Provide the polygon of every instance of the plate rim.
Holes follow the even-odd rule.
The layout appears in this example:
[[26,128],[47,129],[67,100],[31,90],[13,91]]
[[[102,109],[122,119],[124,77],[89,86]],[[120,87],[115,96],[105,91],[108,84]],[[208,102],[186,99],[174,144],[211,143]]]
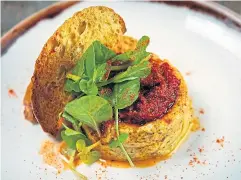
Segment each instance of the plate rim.
[[[85,1],[68,1],[66,2],[58,2],[51,5],[45,8],[40,10],[24,19],[17,24],[4,34],[1,38],[1,56],[7,52],[7,51],[16,40],[28,30],[36,25],[40,21],[49,18],[53,18],[63,11],[76,4]],[[167,1],[152,0],[148,1],[143,1],[145,2],[160,3],[164,3],[168,5],[179,7],[185,7],[191,10],[203,13],[216,18],[221,21],[229,27],[241,32],[241,16],[235,12],[221,5],[214,2],[202,1]]]

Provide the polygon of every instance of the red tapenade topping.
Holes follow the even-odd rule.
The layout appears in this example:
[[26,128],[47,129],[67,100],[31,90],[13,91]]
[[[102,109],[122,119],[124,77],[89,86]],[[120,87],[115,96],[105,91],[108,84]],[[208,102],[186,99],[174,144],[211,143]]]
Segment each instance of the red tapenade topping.
[[134,104],[129,107],[124,109],[119,112],[119,116],[121,121],[133,124],[137,124],[141,125],[159,118],[163,117],[174,104],[178,96],[179,90],[180,80],[176,77],[172,68],[167,62],[160,62],[151,60],[152,65],[152,69],[151,74],[147,77],[141,80],[141,88],[138,100]]

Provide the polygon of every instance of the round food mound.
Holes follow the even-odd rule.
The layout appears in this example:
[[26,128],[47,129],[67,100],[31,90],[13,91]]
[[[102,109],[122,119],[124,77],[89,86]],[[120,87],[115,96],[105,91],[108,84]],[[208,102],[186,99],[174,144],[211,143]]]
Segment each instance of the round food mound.
[[178,95],[179,89],[180,81],[174,74],[173,70],[167,62],[162,63],[155,61],[151,59],[150,61],[152,65],[152,69],[151,74],[147,77],[141,80],[141,88],[138,100],[131,106],[120,111],[119,116],[121,121],[132,124],[137,124],[142,125],[154,120],[162,118],[175,103]]
[[[119,125],[119,133],[128,133],[128,138],[123,144],[127,152],[133,161],[143,160],[162,157],[166,157],[170,155],[174,152],[189,133],[194,119],[191,101],[188,95],[188,92],[186,84],[180,72],[166,60],[157,59],[151,59],[152,69],[152,73],[146,78],[141,80],[141,89],[138,100],[131,106],[120,111],[119,116],[120,120]],[[101,154],[101,158],[109,160],[126,161],[126,158],[120,148],[110,148],[109,144],[111,141],[116,139],[115,120],[109,120],[111,121],[104,122],[101,127],[102,132],[101,137],[98,137],[97,133],[87,126],[83,126],[85,132],[90,140],[94,143],[101,139],[101,145],[96,148]]]

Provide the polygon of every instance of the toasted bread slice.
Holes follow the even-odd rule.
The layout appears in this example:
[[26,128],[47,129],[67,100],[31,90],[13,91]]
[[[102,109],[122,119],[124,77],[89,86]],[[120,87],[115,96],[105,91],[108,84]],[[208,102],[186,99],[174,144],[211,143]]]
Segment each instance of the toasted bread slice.
[[33,84],[32,81],[31,81],[28,86],[26,91],[25,94],[23,101],[24,107],[24,113],[25,119],[35,124],[36,122],[37,124],[37,122],[33,114],[31,101],[32,91]]
[[62,112],[66,103],[71,100],[71,95],[65,92],[64,91],[65,73],[71,70],[83,53],[94,40],[98,40],[111,49],[118,42],[120,37],[125,33],[126,29],[123,19],[111,9],[103,6],[97,6],[95,7],[90,7],[76,13],[61,26],[57,30],[49,39],[43,48],[35,64],[35,70],[32,79],[33,86],[31,98],[34,116],[41,125],[44,131],[55,136],[58,131],[58,116],[60,112]]
[[[123,53],[129,50],[134,50],[136,46],[137,42],[137,40],[131,37],[127,36],[121,36],[118,41],[114,46],[112,49],[113,50],[117,53]],[[32,106],[31,102],[32,90],[33,85],[31,80],[31,82],[29,84],[25,93],[24,100],[24,115],[26,120],[28,120],[33,123],[37,123],[37,122],[33,114]]]

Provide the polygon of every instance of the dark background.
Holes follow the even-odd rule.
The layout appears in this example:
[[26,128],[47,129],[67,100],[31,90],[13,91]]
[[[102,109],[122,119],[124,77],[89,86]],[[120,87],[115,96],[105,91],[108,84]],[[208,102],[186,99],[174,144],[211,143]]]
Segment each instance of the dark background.
[[[43,8],[44,8],[56,2],[57,1],[1,1],[1,36],[19,22],[27,17],[32,14]],[[227,7],[241,15],[241,1],[224,1],[220,2],[216,2]]]

